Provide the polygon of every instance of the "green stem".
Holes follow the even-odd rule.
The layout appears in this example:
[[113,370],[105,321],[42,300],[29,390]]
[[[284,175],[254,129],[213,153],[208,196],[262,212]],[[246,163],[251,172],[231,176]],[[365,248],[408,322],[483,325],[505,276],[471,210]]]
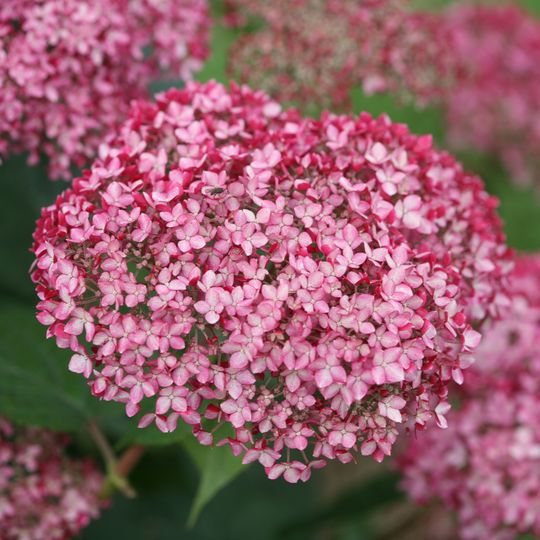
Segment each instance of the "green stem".
[[128,475],[138,462],[144,452],[144,447],[140,445],[135,445],[129,448],[118,459],[112,449],[107,439],[97,424],[92,420],[88,425],[88,430],[100,452],[104,461],[106,469],[106,478],[100,494],[102,498],[109,498],[116,489],[129,498],[134,498],[136,494],[128,479]]

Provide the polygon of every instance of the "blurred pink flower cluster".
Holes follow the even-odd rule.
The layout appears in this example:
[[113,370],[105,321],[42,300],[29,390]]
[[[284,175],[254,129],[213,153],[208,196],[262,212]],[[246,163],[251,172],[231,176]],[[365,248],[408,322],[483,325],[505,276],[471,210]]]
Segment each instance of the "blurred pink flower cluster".
[[540,22],[516,5],[482,5],[463,2],[449,8],[441,13],[431,14],[403,11],[401,30],[392,41],[384,36],[392,62],[375,57],[370,72],[357,72],[366,92],[395,91],[421,105],[432,103],[441,105],[446,116],[449,143],[455,148],[487,152],[497,157],[506,168],[512,181],[529,184],[540,181],[535,178],[540,162],[538,151],[540,144],[540,65],[537,60],[540,43]]
[[207,56],[209,17],[207,0],[2,0],[0,9],[0,159],[19,152],[28,152],[33,164],[44,154],[49,158],[50,176],[69,178],[71,166],[81,167],[93,158],[105,133],[125,118],[131,99],[146,95],[148,83],[163,73],[170,77],[188,79]]
[[[233,46],[229,64],[230,73],[242,81],[248,82],[255,87],[264,89],[282,102],[292,102],[297,106],[331,107],[338,110],[350,108],[351,89],[360,83],[370,92],[383,90],[399,81],[400,89],[406,85],[416,95],[427,99],[440,92],[440,61],[448,57],[441,53],[442,43],[426,40],[425,27],[430,16],[419,14],[412,15],[404,10],[404,0],[368,0],[364,1],[304,0],[265,2],[261,0],[230,0],[229,4],[229,22],[239,25],[251,16],[262,18],[265,24],[263,28],[246,34]],[[427,70],[418,78],[418,63],[427,66],[434,65],[438,68],[430,80]]]
[[459,381],[481,336],[470,325],[493,315],[504,300],[504,277],[511,265],[495,209],[497,201],[486,194],[480,179],[465,172],[451,156],[433,149],[430,136],[418,137],[384,117],[323,115],[319,120],[303,118],[294,110],[285,112],[264,94],[244,87],[189,83],[184,90],[171,90],[158,96],[156,104],[138,102],[117,136],[102,147],[101,158],[50,207],[43,210],[35,234],[36,265],[32,275],[39,296],[38,317],[61,347],[73,349],[70,369],[89,379],[94,396],[125,403],[128,416],[154,408],[140,420],[142,428],[153,422],[164,432],[176,430],[178,419],[191,425],[201,444],[230,444],[235,453],[245,452],[244,462],[260,461],[271,479],[283,475],[289,482],[304,480],[327,460],[351,461],[355,450],[379,460],[390,453],[400,423],[422,425],[434,418],[444,426],[449,380]]
[[464,3],[440,16],[442,29],[449,45],[447,54],[455,55],[457,70],[443,100],[448,122],[450,140],[454,147],[475,149],[492,153],[500,159],[510,173],[512,180],[524,183],[540,182],[538,177],[540,138],[540,64],[537,59],[540,48],[540,22],[515,6],[477,6]]
[[416,98],[427,102],[441,95],[443,86],[441,79],[441,72],[452,71],[447,63],[452,61],[442,40],[431,39],[435,28],[441,26],[436,18],[426,13],[408,11],[409,0],[367,0],[360,2],[353,0],[340,1],[332,0],[280,0],[269,3],[262,0],[228,0],[228,22],[234,25],[245,24],[255,17],[263,21],[263,27],[247,33],[232,48],[228,70],[240,80],[267,91],[282,102],[291,102],[300,107],[331,107],[337,110],[349,109],[351,93],[354,86],[361,85],[368,94],[391,89],[405,90]]
[[349,109],[352,88],[359,86],[368,94],[391,91],[420,105],[441,104],[447,118],[449,138],[454,147],[475,149],[492,153],[501,160],[515,181],[532,182],[540,161],[537,150],[540,146],[540,65],[537,60],[540,43],[540,23],[517,6],[471,5],[464,2],[436,14],[413,10],[408,0],[371,0],[365,1],[303,0],[266,2],[262,0],[229,0],[229,21],[239,25],[254,14],[265,22],[262,28],[244,35],[232,48],[229,71],[240,80],[266,90],[282,102],[291,102],[300,107],[331,107],[338,110]]
[[64,455],[66,441],[63,436],[42,429],[14,427],[7,419],[0,418],[0,537],[4,540],[66,540],[74,537],[93,519],[99,515],[101,503],[98,496],[103,480],[102,476],[90,460],[79,460],[68,458]]
[[540,257],[523,257],[518,263],[511,286],[514,293],[512,304],[505,317],[485,331],[483,340],[476,353],[477,363],[469,370],[461,395],[461,408],[448,414],[449,429],[420,433],[401,458],[400,465],[405,475],[404,487],[415,501],[426,502],[436,496],[458,512],[461,537],[465,540],[511,540],[526,532],[540,533],[540,356],[538,346],[540,339]]

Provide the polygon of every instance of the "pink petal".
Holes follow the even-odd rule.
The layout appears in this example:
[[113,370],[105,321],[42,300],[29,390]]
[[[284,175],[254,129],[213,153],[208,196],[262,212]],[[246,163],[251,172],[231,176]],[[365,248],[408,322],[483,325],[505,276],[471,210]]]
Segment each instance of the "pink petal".
[[315,380],[319,388],[325,388],[331,385],[333,381],[329,370],[325,368],[326,369],[319,370],[315,375]]
[[208,311],[210,312],[206,313],[205,318],[208,323],[213,324],[217,323],[219,320],[219,316],[216,312],[212,311]]
[[267,470],[267,475],[269,479],[273,480],[278,478],[278,477],[282,475],[286,468],[285,465],[281,464],[275,464],[277,465],[272,466],[268,472]]
[[71,358],[69,363],[68,368],[71,372],[82,374],[87,378],[90,376],[92,369],[92,363],[87,357],[80,354],[74,354]]

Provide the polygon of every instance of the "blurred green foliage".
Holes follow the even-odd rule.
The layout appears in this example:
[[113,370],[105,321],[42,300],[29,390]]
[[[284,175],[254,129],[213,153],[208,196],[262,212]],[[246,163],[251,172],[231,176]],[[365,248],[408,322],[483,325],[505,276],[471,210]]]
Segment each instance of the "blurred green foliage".
[[76,431],[93,416],[94,403],[100,403],[91,398],[82,378],[71,373],[66,369],[68,356],[67,351],[60,351],[52,341],[45,340],[43,327],[36,321],[33,309],[5,302],[0,308],[0,411],[11,419],[22,424],[34,424],[54,429],[68,431]]
[[30,252],[35,222],[39,215],[41,208],[52,203],[57,195],[66,187],[64,182],[52,182],[48,180],[44,166],[28,167],[25,156],[16,156],[0,166],[0,188],[2,195],[0,199],[0,257],[3,263],[0,267],[0,293],[5,297],[9,296],[19,301],[34,305],[35,299],[34,289],[29,278],[29,272],[33,257]]

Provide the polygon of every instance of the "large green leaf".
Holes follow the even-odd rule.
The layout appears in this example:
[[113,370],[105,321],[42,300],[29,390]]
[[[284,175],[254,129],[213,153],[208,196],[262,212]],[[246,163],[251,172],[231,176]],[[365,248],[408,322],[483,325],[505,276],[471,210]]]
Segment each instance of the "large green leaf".
[[215,1],[211,2],[213,21],[211,32],[211,41],[210,56],[204,65],[201,71],[197,73],[196,78],[199,81],[204,82],[213,79],[223,83],[228,82],[227,69],[228,53],[231,46],[240,33],[239,31],[226,26],[223,23],[224,7],[222,1]]
[[317,509],[313,512],[296,519],[283,528],[280,538],[287,538],[296,535],[300,530],[304,533],[313,533],[326,527],[353,521],[361,521],[367,519],[372,513],[404,499],[404,495],[398,488],[399,475],[385,472],[350,489],[342,493],[331,503]]
[[184,442],[187,438],[191,436],[191,428],[186,424],[180,420],[176,430],[169,433],[163,433],[153,424],[145,428],[137,428],[137,419],[132,419],[129,423],[117,445],[119,449],[135,444],[146,446],[164,446]]
[[18,156],[8,160],[0,166],[0,238],[0,290],[4,294],[33,304],[35,298],[34,289],[29,276],[29,268],[34,259],[30,251],[36,220],[39,216],[41,208],[53,203],[58,193],[67,187],[67,183],[62,181],[54,182],[48,179],[44,166],[28,167],[24,156]]
[[[125,538],[131,540],[254,540],[283,540],[279,529],[296,516],[307,514],[320,502],[320,495],[325,491],[321,474],[315,474],[308,483],[289,484],[283,481],[269,481],[260,465],[244,467],[248,469],[226,487],[208,504],[194,527],[187,529],[186,522],[197,487],[199,474],[189,455],[173,447],[152,447],[146,451],[141,461],[130,476],[130,481],[137,492],[137,498],[129,500],[118,494],[108,509],[82,533],[81,540],[117,540]],[[294,540],[312,540],[316,537],[310,532],[304,535],[295,535]]]
[[460,157],[470,171],[472,170],[484,179],[488,191],[496,196],[500,201],[499,213],[504,222],[509,246],[521,251],[535,251],[540,249],[540,196],[531,188],[516,185],[502,167],[493,157],[485,156],[471,152],[462,152]]
[[247,466],[242,464],[240,457],[235,457],[227,447],[211,447],[203,446],[197,442],[195,438],[191,437],[184,440],[184,448],[188,451],[198,468],[200,473],[200,478],[198,488],[190,510],[188,521],[188,526],[194,526],[200,513],[207,503],[223,488],[244,470]]
[[114,404],[101,403],[90,395],[90,391],[82,377],[68,371],[69,352],[58,348],[53,340],[46,340],[44,328],[35,320],[34,311],[31,307],[14,303],[3,303],[0,307],[0,413],[21,424],[36,425],[62,431],[74,431],[80,429],[87,421],[109,415],[118,416],[118,407]]
[[540,17],[540,2],[537,1],[539,0],[519,0],[519,4],[524,8],[537,17]]
[[57,348],[54,342],[45,339],[45,329],[35,320],[33,308],[7,303],[0,308],[0,412],[17,422],[25,424],[33,424],[56,429],[73,430],[89,418],[89,391],[81,377],[68,371],[69,352]]

